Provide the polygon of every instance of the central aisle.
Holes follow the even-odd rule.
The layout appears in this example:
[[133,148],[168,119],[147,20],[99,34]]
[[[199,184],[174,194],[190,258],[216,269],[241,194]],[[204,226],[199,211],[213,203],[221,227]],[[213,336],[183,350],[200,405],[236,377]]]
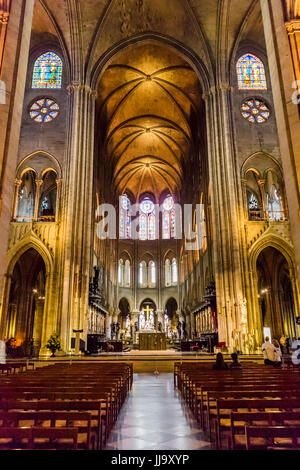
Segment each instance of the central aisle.
[[111,434],[107,444],[107,450],[201,450],[210,450],[210,444],[205,438],[202,432],[198,427],[190,412],[181,401],[178,391],[174,389],[172,373],[165,373],[158,376],[151,374],[134,374],[133,387],[128,399],[124,405],[117,422]]

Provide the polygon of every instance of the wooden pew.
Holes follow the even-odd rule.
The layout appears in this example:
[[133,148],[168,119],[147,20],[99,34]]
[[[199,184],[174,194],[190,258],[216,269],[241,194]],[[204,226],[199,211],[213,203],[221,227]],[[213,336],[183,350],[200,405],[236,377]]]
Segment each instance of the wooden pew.
[[246,450],[260,450],[270,448],[270,447],[275,448],[277,444],[280,448],[283,445],[285,449],[291,448],[300,450],[300,426],[291,426],[287,427],[283,426],[269,426],[265,427],[257,426],[245,426],[246,444]]

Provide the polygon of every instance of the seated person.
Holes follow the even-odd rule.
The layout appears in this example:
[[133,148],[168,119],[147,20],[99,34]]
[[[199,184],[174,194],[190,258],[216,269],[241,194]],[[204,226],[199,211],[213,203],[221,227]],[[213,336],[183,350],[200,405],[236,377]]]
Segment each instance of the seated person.
[[265,343],[263,343],[262,348],[263,355],[264,359],[264,364],[267,365],[275,365],[276,361],[275,360],[275,354],[276,350],[275,346],[271,343],[269,337],[266,337],[265,339]]
[[107,352],[113,352],[114,351],[114,347],[111,343],[107,342]]
[[278,342],[275,338],[273,341],[274,348],[275,346],[274,357],[274,365],[277,366],[281,366],[282,364],[282,351]]
[[232,362],[229,366],[230,369],[233,369],[242,368],[242,364],[240,363],[239,363],[238,359],[238,355],[237,353],[233,353],[231,354]]
[[228,365],[225,363],[224,359],[223,354],[219,352],[218,354],[217,352],[216,360],[215,364],[213,366],[213,370],[226,370],[228,369]]

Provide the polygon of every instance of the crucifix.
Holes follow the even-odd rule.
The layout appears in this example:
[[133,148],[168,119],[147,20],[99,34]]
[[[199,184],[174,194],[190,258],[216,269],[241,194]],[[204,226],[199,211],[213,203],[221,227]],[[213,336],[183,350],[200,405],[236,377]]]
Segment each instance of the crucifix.
[[147,305],[146,308],[143,309],[143,310],[146,314],[146,318],[147,322],[149,320],[150,312],[153,312],[153,309],[150,309],[149,305]]

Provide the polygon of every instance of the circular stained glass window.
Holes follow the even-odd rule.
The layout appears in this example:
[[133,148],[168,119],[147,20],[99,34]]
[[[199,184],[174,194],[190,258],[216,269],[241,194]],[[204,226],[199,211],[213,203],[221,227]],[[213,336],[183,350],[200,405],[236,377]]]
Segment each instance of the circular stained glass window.
[[163,206],[164,210],[169,211],[174,207],[174,201],[172,197],[173,196],[168,196],[164,201]]
[[57,103],[53,99],[47,98],[43,98],[36,100],[30,107],[29,112],[30,118],[39,123],[43,123],[50,122],[58,116],[59,112],[59,107]]
[[269,119],[270,115],[270,111],[268,107],[264,102],[260,100],[255,98],[251,98],[244,101],[241,107],[241,113],[243,117],[251,123],[264,123]]
[[128,195],[123,195],[121,198],[121,203],[122,207],[124,210],[128,210],[130,206],[130,202],[128,197],[126,196]]
[[154,203],[149,199],[145,199],[141,202],[140,207],[142,212],[146,214],[149,214],[153,212],[154,208]]

